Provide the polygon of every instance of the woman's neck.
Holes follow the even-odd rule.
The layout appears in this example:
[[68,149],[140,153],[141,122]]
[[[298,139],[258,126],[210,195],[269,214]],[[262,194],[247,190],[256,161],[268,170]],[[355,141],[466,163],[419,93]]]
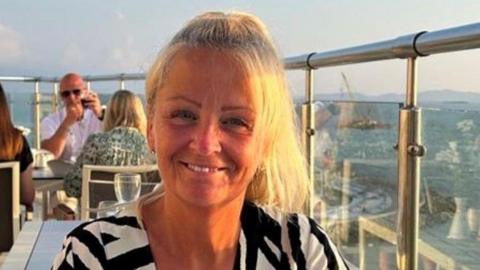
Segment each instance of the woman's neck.
[[148,217],[146,224],[150,242],[154,253],[159,250],[162,255],[166,255],[173,258],[178,256],[183,266],[189,269],[204,269],[205,266],[210,269],[215,269],[214,265],[218,265],[218,269],[231,268],[234,261],[240,233],[240,214],[243,204],[243,198],[230,202],[222,207],[213,209],[205,207],[194,206],[183,203],[179,203],[175,197],[171,197],[166,194],[163,197],[145,208],[144,217]]

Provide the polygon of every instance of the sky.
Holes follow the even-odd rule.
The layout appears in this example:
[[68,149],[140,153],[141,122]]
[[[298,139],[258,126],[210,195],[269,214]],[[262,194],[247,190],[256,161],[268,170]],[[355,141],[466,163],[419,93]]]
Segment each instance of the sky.
[[[480,0],[406,0],[402,1],[384,0],[302,0],[291,1],[277,0],[238,1],[212,0],[177,1],[154,0],[97,0],[71,1],[49,0],[36,1],[18,0],[0,0],[0,76],[60,76],[67,72],[75,71],[85,75],[98,75],[147,71],[159,51],[182,25],[196,15],[209,10],[239,10],[253,13],[262,19],[270,30],[283,58],[313,52],[321,52],[385,40],[420,31],[432,31],[479,22]],[[315,93],[339,92],[342,87],[341,72],[346,75],[352,91],[372,95],[388,93],[401,93],[405,92],[406,60],[391,60],[369,63],[318,69],[315,73]],[[480,93],[480,49],[437,55],[418,59],[419,91],[449,89]],[[303,95],[303,71],[289,71],[288,75],[295,95]],[[134,82],[126,86],[138,89],[143,88],[143,82]],[[100,83],[92,88],[112,88],[117,87]]]

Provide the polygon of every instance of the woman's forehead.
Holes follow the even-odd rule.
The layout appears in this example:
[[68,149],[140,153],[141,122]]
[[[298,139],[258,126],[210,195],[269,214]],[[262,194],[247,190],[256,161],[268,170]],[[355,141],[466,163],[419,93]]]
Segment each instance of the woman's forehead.
[[247,73],[235,56],[231,53],[212,49],[200,48],[193,48],[191,49],[184,49],[178,52],[169,62],[169,69],[166,75],[163,86],[160,92],[165,91],[168,96],[171,90],[182,91],[205,92],[212,89],[219,95],[232,93],[244,95],[253,106],[257,89],[256,78]]
[[233,51],[221,49],[198,47],[182,47],[173,55],[169,62],[170,69],[175,68],[192,68],[199,72],[202,71],[201,67],[218,67],[217,71],[223,71],[223,70],[235,72],[236,75],[247,76],[247,72],[245,68],[245,64],[239,59]]

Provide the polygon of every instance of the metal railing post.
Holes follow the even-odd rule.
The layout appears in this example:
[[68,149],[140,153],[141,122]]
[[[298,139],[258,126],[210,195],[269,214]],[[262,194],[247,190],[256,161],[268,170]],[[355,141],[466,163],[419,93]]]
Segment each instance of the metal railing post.
[[307,158],[308,174],[310,183],[310,196],[307,202],[306,209],[306,213],[311,216],[313,214],[314,192],[314,185],[315,181],[314,170],[314,141],[315,129],[314,120],[313,95],[313,79],[314,77],[313,70],[309,68],[306,70],[305,83],[305,93],[306,99],[302,106],[302,138],[303,144],[305,148],[305,153]]
[[53,84],[53,88],[52,105],[52,111],[54,112],[58,111],[58,104],[59,100],[58,99],[58,94],[59,84],[60,83],[56,82]]
[[413,270],[417,269],[418,257],[417,251],[418,245],[417,241],[419,233],[419,190],[420,174],[421,170],[420,165],[420,157],[424,155],[425,149],[422,144],[421,137],[421,108],[417,107],[417,65],[415,56],[408,58],[406,102],[405,106],[400,109],[399,119],[398,146],[398,205],[397,228],[397,268],[401,270]]
[[120,88],[118,89],[125,89],[125,82],[122,78],[119,82],[119,86]]
[[34,84],[34,92],[33,103],[34,107],[35,135],[35,148],[37,149],[41,149],[40,127],[40,100],[41,96],[39,86],[39,81],[35,81]]

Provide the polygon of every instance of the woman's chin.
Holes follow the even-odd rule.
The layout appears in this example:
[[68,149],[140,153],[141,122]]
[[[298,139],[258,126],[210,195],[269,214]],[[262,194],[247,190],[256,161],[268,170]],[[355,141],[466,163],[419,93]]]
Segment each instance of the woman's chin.
[[197,208],[205,210],[212,210],[224,207],[236,199],[232,198],[220,190],[206,189],[196,188],[198,189],[190,189],[186,191],[179,194],[177,192],[176,196],[181,204],[184,204],[185,206]]

